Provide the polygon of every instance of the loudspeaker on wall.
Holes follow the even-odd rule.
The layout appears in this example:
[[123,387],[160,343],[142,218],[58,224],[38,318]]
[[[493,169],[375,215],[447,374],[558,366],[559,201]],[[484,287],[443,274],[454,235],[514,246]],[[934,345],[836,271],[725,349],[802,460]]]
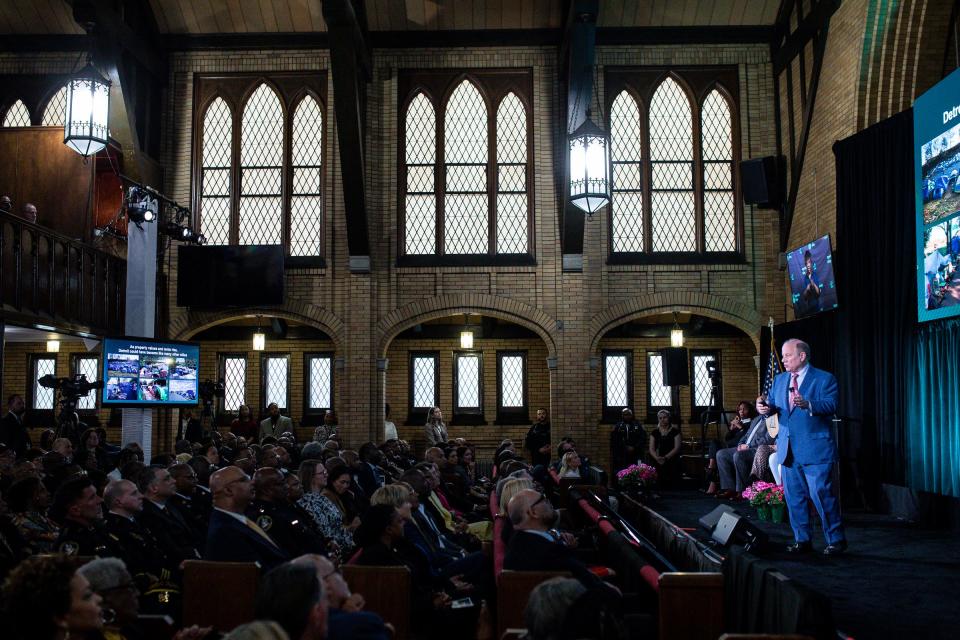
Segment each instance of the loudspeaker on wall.
[[689,374],[687,353],[687,349],[680,347],[661,348],[661,352],[663,367],[663,384],[666,386],[684,386],[689,385]]
[[780,171],[780,164],[776,156],[768,156],[760,158],[745,160],[740,163],[740,170],[742,189],[743,204],[752,204],[767,208],[779,208],[782,203],[782,193]]

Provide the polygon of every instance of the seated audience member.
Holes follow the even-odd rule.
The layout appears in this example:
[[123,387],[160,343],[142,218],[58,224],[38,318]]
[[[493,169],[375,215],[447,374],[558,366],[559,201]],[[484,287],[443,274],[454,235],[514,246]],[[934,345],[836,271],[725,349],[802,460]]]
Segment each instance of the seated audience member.
[[143,506],[142,521],[144,525],[154,536],[165,553],[178,564],[184,560],[200,558],[198,551],[206,540],[205,531],[195,530],[190,524],[186,516],[176,507],[171,499],[176,491],[176,482],[168,470],[160,467],[149,466],[140,474],[138,485],[145,498]]
[[57,438],[52,445],[52,451],[60,454],[68,464],[73,461],[74,449],[72,441],[67,438]]
[[285,563],[272,569],[261,578],[255,601],[255,615],[257,619],[274,621],[280,625],[292,640],[320,640],[327,638],[328,624],[328,606],[322,583],[318,578],[314,567],[290,563]]
[[223,640],[290,640],[290,637],[284,629],[278,623],[271,621],[261,621],[259,620],[238,626],[225,636],[223,636]]
[[534,482],[529,478],[512,478],[504,484],[499,504],[500,508],[499,517],[504,518],[504,523],[501,529],[501,540],[504,544],[508,544],[513,535],[513,526],[508,514],[508,506],[511,499],[520,492],[534,489]]
[[50,493],[38,477],[28,477],[15,482],[5,494],[5,498],[11,513],[11,520],[24,540],[30,547],[33,553],[51,553],[54,549],[54,544],[59,536],[59,527],[45,515],[50,504]]
[[237,436],[248,440],[258,438],[259,426],[248,405],[241,404],[238,409],[238,417],[231,422],[230,431]]
[[50,512],[50,517],[61,525],[60,535],[55,545],[56,552],[72,556],[104,556],[123,557],[123,551],[116,539],[107,532],[103,526],[102,500],[89,478],[82,475],[67,480],[56,490]]
[[395,507],[385,504],[370,507],[361,526],[357,532],[357,543],[362,548],[356,564],[374,566],[405,566],[411,571],[411,621],[415,631],[430,638],[444,638],[467,637],[478,612],[470,611],[479,607],[455,610],[450,608],[452,599],[447,590],[454,591],[454,586],[449,581],[434,575],[424,554],[404,538],[404,518]]
[[202,535],[207,529],[212,508],[212,501],[209,492],[201,491],[197,484],[197,475],[193,468],[187,464],[179,463],[170,467],[169,472],[175,483],[175,492],[169,499],[169,503],[182,514],[194,532]]
[[390,441],[399,439],[398,431],[395,423],[390,419],[391,407],[389,403],[385,403],[384,408],[384,441],[385,443]]
[[118,542],[123,550],[122,559],[145,588],[155,583],[165,570],[170,573],[176,571],[179,560],[168,555],[151,532],[144,527],[138,519],[143,510],[144,499],[136,485],[128,480],[111,481],[104,491],[105,522],[110,535]]
[[215,441],[211,440],[203,444],[200,449],[199,456],[206,460],[211,469],[211,472],[219,468],[221,464],[221,460],[218,446]]
[[[534,481],[533,477],[527,467],[524,465],[519,468],[506,473],[498,480],[494,490],[497,497],[497,502],[500,504],[503,488],[509,480],[517,478],[525,478]],[[506,505],[504,502],[502,513],[506,515]]]
[[625,629],[619,611],[615,615],[613,609],[619,609],[619,600],[611,602],[608,594],[601,589],[587,589],[575,579],[558,577],[542,582],[531,592],[524,614],[529,640],[623,640],[628,637],[637,637],[639,629]]
[[375,613],[362,611],[365,604],[363,596],[358,593],[352,593],[349,586],[339,570],[329,559],[321,555],[312,554],[301,556],[292,561],[292,564],[312,567],[323,586],[329,607],[328,614],[328,639],[333,640],[388,640],[393,636],[381,617]]
[[580,470],[581,462],[579,454],[575,451],[567,451],[561,460],[561,465],[558,474],[561,478],[581,478]]
[[327,553],[320,531],[314,527],[311,518],[304,521],[301,513],[289,507],[287,486],[282,474],[276,468],[264,467],[256,471],[253,479],[256,497],[247,511],[248,517],[259,525],[279,546],[290,554],[298,556],[309,553]]
[[344,511],[336,502],[342,503],[339,490],[349,485],[350,471],[346,466],[340,465],[332,472],[328,472],[325,466],[316,460],[307,460],[301,463],[299,473],[301,484],[304,488],[304,493],[297,504],[307,511],[324,536],[336,543],[344,557],[349,557],[349,552],[354,546],[353,534],[361,522],[356,518],[347,524],[344,523]]
[[0,585],[9,572],[23,560],[32,554],[32,549],[19,532],[17,527],[5,513],[6,506],[0,494]]
[[361,445],[359,452],[360,463],[356,471],[357,481],[367,496],[372,495],[377,489],[385,484],[386,480],[384,472],[379,466],[382,461],[383,455],[373,442],[368,442]]
[[755,456],[760,445],[775,444],[775,439],[767,432],[765,419],[758,417],[751,421],[749,427],[744,427],[742,435],[735,447],[727,448],[718,451],[716,460],[720,476],[720,491],[715,496],[722,499],[735,499],[739,500],[742,492],[749,484]]
[[88,639],[92,640],[99,639],[103,624],[102,598],[92,590],[87,579],[78,573],[76,560],[62,555],[29,557],[11,572],[3,586],[2,600],[5,608],[4,627],[14,640],[58,640],[67,638]]
[[33,224],[37,224],[38,216],[37,206],[33,203],[27,202],[22,205],[21,210],[20,217]]
[[572,549],[565,544],[553,528],[557,518],[553,505],[544,495],[533,490],[523,490],[513,497],[508,505],[508,513],[514,529],[514,534],[508,545],[504,560],[504,569],[513,570],[542,571],[568,571],[587,588],[607,587],[611,593],[620,593],[603,582],[586,567],[575,555]]
[[139,611],[139,591],[123,560],[116,558],[97,558],[85,564],[78,569],[77,573],[89,581],[91,590],[102,598],[102,607],[113,612],[113,619],[105,621],[103,632],[105,639],[124,638],[136,638],[142,635],[137,626]]
[[118,480],[123,479],[122,475],[122,471],[125,465],[131,462],[139,462],[139,453],[137,450],[129,448],[123,448],[116,457],[116,466],[107,474],[110,480]]
[[253,484],[249,477],[238,467],[230,466],[219,470],[212,475],[210,481],[214,507],[207,534],[204,559],[215,561],[246,562],[259,562],[262,568],[266,571],[286,561],[290,556],[277,545],[262,528],[244,515],[253,498]]
[[270,436],[276,437],[287,431],[293,432],[293,423],[290,417],[281,415],[278,405],[274,402],[268,405],[267,410],[268,416],[260,422],[257,439],[261,441]]
[[719,477],[717,470],[716,455],[722,449],[734,447],[742,436],[745,428],[748,428],[753,418],[754,407],[745,401],[741,401],[737,407],[737,415],[730,421],[722,440],[715,439],[708,442],[708,464],[706,469],[709,485],[706,491],[707,495],[713,495],[718,491]]
[[660,410],[657,415],[658,422],[657,426],[652,432],[649,439],[648,452],[653,465],[657,469],[659,486],[663,488],[669,488],[676,485],[681,475],[680,458],[682,439],[680,429],[671,424],[671,413],[666,410]]
[[106,451],[101,446],[100,438],[97,429],[92,428],[88,428],[81,435],[77,454],[84,451],[90,451],[95,459],[95,468],[99,469],[105,473],[111,469]]
[[313,441],[318,442],[325,443],[336,435],[337,429],[337,422],[336,415],[332,410],[328,409],[324,414],[322,423],[314,430]]

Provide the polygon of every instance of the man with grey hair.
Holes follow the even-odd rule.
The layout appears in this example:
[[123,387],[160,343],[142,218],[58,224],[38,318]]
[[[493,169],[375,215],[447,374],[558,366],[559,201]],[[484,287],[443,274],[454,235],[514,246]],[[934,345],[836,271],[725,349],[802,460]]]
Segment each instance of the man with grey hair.
[[361,594],[353,593],[337,567],[325,556],[314,554],[307,554],[295,558],[291,563],[295,565],[302,565],[314,568],[327,596],[329,606],[328,629],[328,637],[333,639],[348,638],[362,640],[388,640],[393,634],[387,628],[382,618],[375,613],[363,611],[365,603]]
[[806,502],[812,501],[820,516],[826,543],[824,555],[842,554],[847,547],[836,490],[833,483],[832,468],[838,457],[831,421],[838,404],[838,383],[833,375],[810,365],[811,350],[808,344],[798,339],[790,339],[782,345],[782,360],[785,371],[776,377],[767,397],[758,396],[756,408],[762,416],[778,415],[780,428],[776,460],[782,467],[782,476],[789,516],[796,542],[786,548],[789,553],[804,553],[812,550],[812,530]]
[[563,636],[566,615],[577,599],[588,590],[577,580],[570,578],[556,577],[539,584],[530,594],[524,613],[524,619],[530,640],[554,640]]
[[126,637],[134,637],[129,630],[136,624],[139,611],[139,591],[124,562],[117,558],[97,558],[87,563],[78,569],[78,573],[88,580],[91,590],[103,597],[102,608],[114,611],[116,619],[108,626],[122,631]]
[[602,587],[608,589],[611,595],[620,596],[619,591],[604,582],[589,570],[576,556],[572,548],[565,544],[565,540],[553,527],[557,518],[555,509],[545,495],[530,488],[517,493],[510,501],[507,510],[515,532],[508,545],[504,560],[503,569],[525,571],[567,571],[587,587]]

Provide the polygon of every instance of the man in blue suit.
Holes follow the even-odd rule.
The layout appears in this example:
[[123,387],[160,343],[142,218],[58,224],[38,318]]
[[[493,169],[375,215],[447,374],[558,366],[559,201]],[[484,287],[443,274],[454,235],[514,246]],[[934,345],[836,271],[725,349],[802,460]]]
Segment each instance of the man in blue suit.
[[259,525],[244,515],[254,496],[254,489],[251,479],[239,467],[229,466],[215,472],[210,478],[209,484],[213,495],[214,510],[211,515],[204,556],[204,560],[236,562],[259,562],[264,573],[290,559],[288,552],[280,548]]
[[776,460],[782,467],[784,490],[795,542],[786,549],[793,554],[812,551],[811,530],[806,500],[812,500],[821,518],[826,542],[825,555],[836,555],[844,552],[847,547],[837,496],[831,474],[832,468],[837,459],[837,446],[831,430],[831,419],[837,408],[838,387],[836,379],[831,373],[810,366],[810,346],[803,341],[792,339],[785,342],[782,348],[782,359],[785,372],[776,377],[767,398],[758,397],[757,410],[763,416],[778,414],[780,427]]

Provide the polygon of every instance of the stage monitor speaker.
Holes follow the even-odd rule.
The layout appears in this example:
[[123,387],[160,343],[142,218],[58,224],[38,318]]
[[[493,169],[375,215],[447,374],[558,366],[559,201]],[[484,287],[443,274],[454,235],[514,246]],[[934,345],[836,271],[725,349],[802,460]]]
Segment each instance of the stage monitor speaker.
[[724,504],[720,504],[713,510],[699,519],[699,524],[708,531],[712,533],[716,527],[720,519],[724,513],[731,513],[736,514],[735,510],[731,506]]
[[687,349],[680,347],[661,348],[660,352],[662,357],[663,385],[668,386],[685,386],[689,385],[689,374],[687,353]]
[[742,161],[740,167],[743,203],[761,206],[765,208],[779,208],[783,200],[778,158],[774,155]]
[[768,535],[735,512],[722,514],[712,534],[712,539],[722,545],[739,544],[749,551],[759,551],[767,545]]

